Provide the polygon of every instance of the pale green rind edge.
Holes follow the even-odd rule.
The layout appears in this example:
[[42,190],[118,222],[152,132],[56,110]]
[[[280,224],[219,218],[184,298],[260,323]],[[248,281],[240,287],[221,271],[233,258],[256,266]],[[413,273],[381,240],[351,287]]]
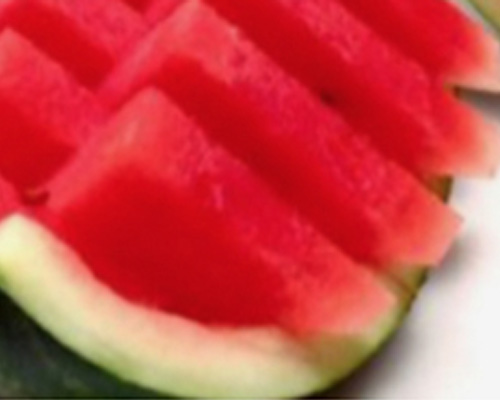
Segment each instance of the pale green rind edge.
[[405,302],[373,329],[361,335],[338,337],[324,337],[306,344],[296,341],[277,330],[268,329],[250,330],[219,330],[207,329],[183,319],[139,307],[125,301],[95,280],[77,257],[42,227],[23,216],[17,215],[4,220],[0,228],[0,286],[25,312],[59,341],[92,363],[120,378],[148,389],[171,395],[193,397],[268,397],[280,398],[302,396],[327,388],[350,373],[375,351],[398,325],[406,308]]

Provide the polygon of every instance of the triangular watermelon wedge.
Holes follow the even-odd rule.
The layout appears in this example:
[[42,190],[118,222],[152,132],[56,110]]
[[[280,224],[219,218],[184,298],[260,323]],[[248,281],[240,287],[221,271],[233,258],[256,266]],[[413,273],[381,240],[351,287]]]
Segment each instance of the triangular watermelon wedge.
[[[16,299],[36,320],[64,343],[94,363],[147,388],[187,395],[280,396],[300,395],[320,388],[326,381],[342,377],[380,341],[380,336],[394,323],[399,311],[389,290],[367,269],[356,265],[318,234],[262,184],[223,151],[209,144],[192,124],[156,91],[146,91],[133,100],[50,186],[51,198],[42,218],[52,233],[26,217],[19,216],[8,219],[0,229],[0,286]],[[33,297],[26,290],[36,281],[50,282]],[[22,243],[29,244],[30,251],[22,259],[16,256]],[[58,310],[51,305],[54,296],[66,299]],[[141,353],[142,343],[154,344],[148,353]],[[204,350],[188,351],[196,343],[204,343]],[[54,314],[47,319],[42,312],[48,305]],[[32,256],[37,257],[40,268],[33,269]],[[114,348],[98,344],[103,341],[117,344]],[[302,375],[293,384],[288,383],[294,374]],[[130,211],[143,207],[136,218]],[[122,196],[135,188],[137,195]],[[209,379],[203,378],[207,369],[211,371]],[[73,280],[79,281],[79,289],[75,290]],[[189,246],[184,249],[183,240],[189,240]],[[117,182],[118,171],[123,178]],[[227,370],[228,362],[235,367]]]
[[116,0],[71,1],[63,0],[8,0],[0,2],[0,29],[8,28],[13,29],[32,40],[39,49],[61,64],[81,82],[90,87],[96,87],[112,67],[115,61],[146,32],[146,25],[138,13]]
[[[124,379],[161,392],[190,397],[248,397],[252,398],[300,396],[324,389],[332,382],[345,376],[379,346],[382,340],[393,327],[400,315],[396,311],[383,322],[361,336],[322,337],[305,344],[272,328],[242,330],[210,329],[181,318],[130,304],[101,284],[89,273],[87,268],[75,254],[48,231],[25,217],[17,216],[7,220],[0,229],[0,273],[2,288],[18,302],[28,314],[63,343],[97,365]],[[47,308],[53,311],[50,315],[45,312]]]
[[[100,97],[111,106],[121,103],[140,88],[154,83],[162,89],[199,122],[216,141],[220,141],[276,188],[330,238],[359,260],[380,265],[411,263],[435,264],[442,256],[459,225],[459,219],[447,210],[406,171],[380,156],[363,133],[348,125],[340,114],[330,111],[254,46],[242,32],[218,16],[210,7],[198,2],[187,2],[157,28],[110,76],[103,86]],[[367,171],[379,171],[369,183],[366,178]],[[168,43],[160,51],[161,43]]]
[[[483,26],[469,18],[449,1],[423,0],[411,0],[407,1],[393,0],[376,1],[368,0],[333,0],[339,1],[361,18],[391,43],[408,56],[417,60],[432,74],[444,80],[449,84],[489,91],[500,91],[500,45],[486,30]],[[491,5],[499,2],[488,0]]]
[[[221,148],[206,141],[200,131],[157,91],[146,91],[133,100],[110,123],[48,187],[51,197],[46,210],[56,220],[52,227],[79,251],[97,276],[127,298],[189,317],[206,323],[255,325],[280,324],[299,331],[336,331],[337,327],[361,331],[384,313],[390,303],[390,296],[385,295],[370,272],[356,265],[300,218],[298,214],[274,197],[270,189]],[[332,315],[328,322],[320,316],[323,311]]]
[[0,35],[0,118],[2,122],[0,154],[0,173],[21,191],[33,189],[45,182],[71,157],[77,147],[86,141],[92,134],[95,127],[100,125],[105,121],[107,113],[91,93],[81,86],[59,65],[38,50],[30,41],[11,30],[5,30]]
[[[462,104],[453,97],[417,63],[403,55],[338,2],[329,0],[244,0],[237,2],[230,0],[209,0],[208,2],[224,16],[240,27],[287,71],[298,78],[335,110],[340,110],[352,124],[369,133],[374,143],[387,155],[408,168],[421,174],[462,175],[491,174],[498,164],[500,157],[500,141],[495,134],[495,127],[479,122],[482,117],[475,115],[465,129],[463,125],[454,123],[454,114],[461,114]],[[468,119],[469,112],[461,118]]]

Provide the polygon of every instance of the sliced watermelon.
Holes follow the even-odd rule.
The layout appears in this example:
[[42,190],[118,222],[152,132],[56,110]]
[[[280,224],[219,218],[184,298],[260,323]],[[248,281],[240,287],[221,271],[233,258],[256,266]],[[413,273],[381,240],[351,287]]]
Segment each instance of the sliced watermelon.
[[[16,305],[0,300],[0,397],[154,397],[159,391],[162,396],[275,398],[308,395],[342,379],[369,357],[400,324],[426,269],[406,264],[439,261],[455,233],[460,221],[410,173],[422,174],[423,182],[444,182],[435,173],[484,171],[497,164],[498,152],[489,125],[470,109],[443,90],[433,75],[405,56],[335,0],[90,0],[0,0],[0,181],[0,288]],[[411,169],[411,173],[374,149],[386,145],[386,153]]]
[[37,186],[54,174],[70,156],[78,145],[84,142],[96,126],[102,125],[106,117],[106,113],[98,104],[94,97],[79,85],[59,66],[48,59],[26,40],[13,31],[5,30],[0,36],[0,119],[2,127],[0,134],[0,174],[22,190]]
[[[352,123],[368,132],[376,144],[388,155],[404,165],[418,172],[444,174],[466,174],[491,173],[500,158],[500,144],[497,137],[488,128],[485,132],[480,125],[472,130],[457,129],[454,124],[448,124],[449,118],[440,119],[444,113],[456,114],[459,102],[442,89],[419,65],[404,57],[337,2],[329,0],[244,0],[236,2],[232,0],[207,0],[221,13],[243,28],[263,49],[271,55],[288,71],[298,77],[327,102],[347,116]],[[446,101],[451,110],[441,108]]]
[[145,33],[146,27],[141,17],[118,0],[69,1],[65,0],[7,0],[0,3],[0,28],[10,27],[21,33],[33,41],[35,45],[59,62],[82,82],[89,86],[93,87],[97,85],[111,68],[116,60]]
[[452,84],[490,91],[500,91],[500,48],[498,43],[483,27],[459,11],[457,7],[448,1],[438,0],[386,0],[382,1],[364,0],[338,0],[367,23],[408,56],[416,59],[427,68],[429,72],[442,78]]
[[[125,380],[161,393],[192,398],[206,397],[217,398],[279,398],[303,396],[324,388],[331,382],[340,379],[362,361],[366,354],[374,350],[394,326],[394,318],[365,331],[363,335],[354,336],[348,330],[347,335],[324,336],[301,341],[273,328],[233,329],[226,327],[209,327],[181,317],[132,304],[95,279],[79,256],[50,232],[25,217],[16,215],[3,223],[0,229],[0,269],[2,289],[15,299],[31,317],[63,343],[86,359]],[[90,390],[79,380],[72,380],[73,389],[70,393],[88,394]],[[120,392],[107,390],[111,398]],[[133,391],[129,389],[123,397],[128,397]],[[98,391],[96,397],[102,397],[103,391]],[[399,318],[396,312],[392,317]]]
[[[457,229],[458,219],[400,168],[379,156],[361,136],[289,78],[236,30],[217,16],[211,9],[193,1],[166,21],[109,80],[101,96],[112,104],[120,103],[141,86],[156,83],[170,94],[205,126],[217,140],[221,140],[234,152],[255,168],[285,196],[290,199],[330,237],[362,261],[377,263],[411,262],[434,263],[442,257]],[[160,43],[168,43],[161,51]]]
[[211,324],[271,325],[278,323],[299,331],[361,332],[387,311],[392,299],[370,273],[356,265],[332,246],[286,206],[275,198],[265,186],[221,148],[206,141],[199,130],[157,91],[147,91],[134,100],[83,152],[67,171],[62,173],[50,187],[51,197],[48,207],[55,216],[59,232],[83,255],[98,278],[132,300]]

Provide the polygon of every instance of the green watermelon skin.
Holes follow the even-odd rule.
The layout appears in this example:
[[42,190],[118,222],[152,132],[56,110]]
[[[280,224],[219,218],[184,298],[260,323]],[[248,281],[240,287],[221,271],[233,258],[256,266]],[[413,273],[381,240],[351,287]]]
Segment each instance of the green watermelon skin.
[[96,87],[113,66],[117,59],[146,32],[147,27],[140,15],[119,1],[98,0],[81,2],[75,2],[55,0],[7,0],[0,4],[0,28],[4,29],[9,28],[30,39],[33,44],[61,64],[83,84],[89,87]]
[[94,367],[64,348],[51,338],[43,331],[13,303],[6,297],[0,296],[0,316],[2,323],[0,334],[0,398],[74,398],[91,397],[108,398],[112,397],[139,398],[161,397],[157,394],[138,388],[123,382]]
[[[363,131],[354,130],[345,121],[342,115],[325,107],[255,46],[244,33],[225,21],[208,6],[190,2],[162,24],[110,75],[100,94],[104,102],[113,106],[124,102],[139,89],[155,84],[198,122],[212,138],[221,143],[246,163],[291,202],[329,238],[357,260],[378,265],[395,263],[436,265],[456,228],[456,218],[449,214],[403,169],[381,157]],[[162,43],[170,44],[161,50]],[[396,185],[399,191],[390,191]],[[425,224],[432,221],[432,228]],[[405,238],[399,243],[397,237]],[[378,173],[370,176],[375,169]]]

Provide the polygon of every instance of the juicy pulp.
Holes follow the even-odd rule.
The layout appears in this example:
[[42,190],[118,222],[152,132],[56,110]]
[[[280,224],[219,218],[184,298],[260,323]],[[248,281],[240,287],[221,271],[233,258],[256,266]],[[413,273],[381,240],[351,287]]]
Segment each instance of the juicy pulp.
[[382,1],[364,0],[331,0],[339,1],[361,18],[401,51],[409,57],[414,58],[427,68],[431,74],[436,75],[450,83],[490,91],[500,91],[500,49],[498,43],[483,27],[461,12],[450,1],[434,0],[386,0]]
[[[384,153],[417,173],[445,175],[454,174],[490,174],[500,157],[500,143],[492,131],[455,129],[446,113],[454,114],[457,110],[453,103],[459,102],[448,93],[417,64],[402,55],[357,19],[337,2],[329,0],[244,0],[237,2],[230,0],[208,0],[219,12],[244,29],[261,48],[271,55],[290,73],[298,77],[327,103],[347,116],[350,122],[366,131]],[[494,160],[483,155],[495,153]],[[457,142],[464,144],[459,149],[453,145]],[[451,110],[443,109],[444,104],[452,106]]]
[[18,199],[14,190],[11,185],[7,184],[4,180],[0,179],[0,220],[2,220],[17,209]]
[[357,266],[327,241],[282,202],[277,200],[269,189],[221,148],[206,141],[200,131],[157,91],[146,91],[133,100],[109,125],[49,187],[51,198],[47,206],[56,221],[54,228],[80,252],[98,278],[132,300],[210,324],[237,325],[284,325],[296,331],[361,332],[386,313],[392,302],[391,297],[368,270]]
[[91,135],[94,127],[100,125],[105,119],[106,113],[91,94],[81,87],[58,65],[41,53],[27,40],[10,30],[4,30],[0,36],[0,119],[2,124],[0,154],[0,174],[22,191],[34,188],[50,178],[69,158],[77,147]]
[[[101,98],[111,105],[120,104],[138,89],[152,83],[166,91],[218,141],[222,142],[275,187],[307,216],[329,237],[361,261],[385,265],[393,263],[434,263],[442,257],[458,227],[458,219],[404,170],[379,155],[362,135],[347,125],[340,116],[331,112],[292,79],[288,77],[237,30],[219,17],[208,7],[198,2],[192,2],[185,5],[159,27],[111,76],[101,91]],[[162,50],[158,50],[160,43],[166,43]]]

